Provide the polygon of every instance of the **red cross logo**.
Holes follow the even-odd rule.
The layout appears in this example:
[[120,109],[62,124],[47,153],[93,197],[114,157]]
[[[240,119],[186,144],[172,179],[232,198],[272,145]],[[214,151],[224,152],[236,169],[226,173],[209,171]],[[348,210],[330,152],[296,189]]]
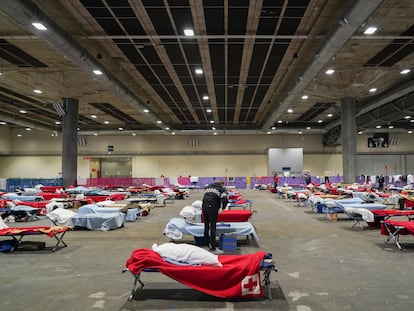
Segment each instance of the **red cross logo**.
[[241,292],[242,296],[249,295],[257,295],[261,293],[261,290],[258,273],[253,275],[247,276],[242,280],[241,285]]

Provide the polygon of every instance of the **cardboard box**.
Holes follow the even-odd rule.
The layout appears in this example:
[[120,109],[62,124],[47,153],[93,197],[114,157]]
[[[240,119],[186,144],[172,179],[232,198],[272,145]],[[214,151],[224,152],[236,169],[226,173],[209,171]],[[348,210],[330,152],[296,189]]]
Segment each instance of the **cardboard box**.
[[328,214],[329,216],[329,220],[333,221],[337,221],[337,213],[332,213]]
[[219,248],[224,251],[226,252],[230,252],[238,250],[237,249],[237,236],[232,234],[227,234],[225,235],[221,235],[220,237]]

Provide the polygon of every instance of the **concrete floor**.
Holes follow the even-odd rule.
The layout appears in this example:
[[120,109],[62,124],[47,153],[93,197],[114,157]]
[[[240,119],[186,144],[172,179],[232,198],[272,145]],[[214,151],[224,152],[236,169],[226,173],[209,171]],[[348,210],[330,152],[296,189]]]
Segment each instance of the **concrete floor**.
[[[365,310],[387,311],[394,310],[403,311],[414,310],[413,282],[414,278],[414,236],[403,236],[404,249],[400,252],[394,244],[385,244],[386,237],[381,235],[378,229],[351,229],[353,222],[343,215],[335,222],[324,219],[323,215],[311,213],[310,208],[298,207],[295,202],[277,198],[275,194],[263,191],[242,190],[243,196],[254,200],[252,222],[255,226],[260,240],[258,245],[252,241],[247,245],[240,239],[240,253],[251,253],[260,250],[270,252],[275,256],[279,271],[271,274],[273,300],[238,301],[217,299],[190,289],[158,273],[143,273],[142,278],[146,286],[131,303],[127,301],[133,281],[133,275],[120,273],[133,249],[150,247],[154,243],[169,242],[168,238],[161,234],[170,217],[176,217],[183,206],[188,205],[202,196],[202,191],[194,190],[188,200],[179,200],[162,208],[154,208],[149,215],[133,223],[126,223],[124,228],[107,232],[93,231],[71,231],[64,236],[68,246],[53,253],[47,250],[35,251],[17,251],[7,254],[0,254],[0,310],[152,310],[279,310],[312,311]],[[28,223],[15,223],[17,227],[50,224],[45,220]],[[49,247],[55,240],[35,235],[32,240],[46,242]],[[189,236],[186,241],[193,242]]]

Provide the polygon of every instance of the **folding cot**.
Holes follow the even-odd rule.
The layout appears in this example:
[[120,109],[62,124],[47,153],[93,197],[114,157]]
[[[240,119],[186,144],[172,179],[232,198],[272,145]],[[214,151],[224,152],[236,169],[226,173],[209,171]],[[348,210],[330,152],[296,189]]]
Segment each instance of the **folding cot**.
[[403,250],[399,240],[400,235],[410,235],[408,234],[414,235],[414,221],[400,221],[390,220],[386,220],[381,223],[381,233],[382,235],[386,235],[388,236],[386,242],[394,241],[396,245],[399,250]]
[[401,210],[395,210],[375,209],[371,210],[363,208],[345,207],[345,212],[348,216],[354,220],[354,224],[353,224],[352,228],[358,225],[362,229],[361,221],[365,221],[370,227],[379,226],[381,223],[381,221],[387,220],[392,217],[403,216],[407,217],[407,220],[411,220],[414,216],[414,211],[408,210],[405,211]]
[[9,227],[0,229],[0,236],[7,236],[13,238],[14,242],[14,245],[10,251],[13,251],[19,243],[21,243],[24,237],[28,236],[39,235],[45,235],[56,239],[57,242],[51,251],[55,251],[60,244],[67,248],[67,244],[62,240],[66,232],[71,229],[70,227],[54,226],[36,226],[34,227],[11,228]]
[[[202,292],[216,297],[225,298],[245,298],[256,299],[262,297],[265,289],[267,293],[267,298],[271,301],[270,275],[272,271],[277,271],[274,261],[270,253],[262,252],[257,252],[252,254],[234,255],[219,255],[218,259],[222,265],[222,267],[202,265],[185,265],[175,264],[167,261],[156,252],[151,249],[135,249],[126,263],[126,267],[122,272],[129,271],[134,277],[134,281],[132,290],[128,300],[131,301],[138,290],[138,292],[145,286],[140,277],[142,272],[159,272],[185,285]],[[137,291],[138,282],[140,286]]]
[[[164,230],[164,234],[171,239],[174,240],[182,239],[183,234],[192,236],[197,237],[204,237],[204,223],[194,223],[189,221],[182,218],[172,218],[167,224]],[[260,241],[259,240],[254,227],[250,222],[225,222],[223,223],[217,223],[216,230],[216,234],[218,235],[231,233],[237,236],[246,236],[248,239],[251,235],[256,242]]]

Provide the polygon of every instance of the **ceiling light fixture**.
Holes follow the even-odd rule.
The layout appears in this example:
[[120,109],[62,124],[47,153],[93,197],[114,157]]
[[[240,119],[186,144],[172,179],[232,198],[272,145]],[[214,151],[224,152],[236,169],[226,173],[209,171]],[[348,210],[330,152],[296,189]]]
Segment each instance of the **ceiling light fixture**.
[[6,125],[7,123],[3,121],[0,121],[0,125]]
[[148,109],[144,109],[143,112],[148,113],[149,113],[149,110]]
[[288,109],[287,112],[289,113],[293,113],[293,110],[292,109]]
[[376,128],[379,129],[383,126],[380,125],[377,125]]
[[364,32],[364,34],[371,35],[369,34],[373,34],[377,31],[377,27],[373,26],[371,26],[367,28],[366,29]]
[[96,70],[93,70],[93,73],[96,75],[101,75],[104,73],[100,70],[98,69],[94,69]]
[[132,136],[136,136],[136,133],[132,133]]
[[25,110],[19,110],[20,113],[25,114],[28,112]]
[[31,131],[32,130],[29,126],[28,128],[27,126],[26,131]]
[[387,127],[390,129],[393,129],[394,127],[395,126],[391,125]]
[[39,22],[33,22],[32,25],[33,26],[37,29],[43,31],[47,30],[47,27],[43,24]]
[[158,119],[157,124],[161,124],[162,122],[163,121],[159,120]]
[[34,89],[33,91],[34,93],[41,94],[42,92],[42,91],[38,89]]
[[328,69],[324,72],[326,73],[324,74],[331,75],[336,71],[333,69]]
[[195,70],[195,74],[199,75],[203,74],[203,70],[200,68],[196,68]]
[[109,124],[109,121],[104,121],[104,124]]
[[375,93],[377,90],[377,88],[372,88],[370,89],[369,90],[370,93]]
[[210,122],[210,124],[214,124],[215,122],[216,121],[212,120],[208,122]]
[[92,118],[96,119],[98,117],[95,115],[91,115],[91,119]]
[[303,95],[302,98],[304,100],[308,99],[310,97],[307,95]]
[[410,130],[406,133],[411,134],[414,132],[411,130]]
[[269,135],[272,133],[269,131],[268,130],[266,134]]
[[211,113],[213,111],[210,109],[206,109],[206,112]]
[[359,136],[360,135],[364,133],[362,131],[358,131]]
[[404,74],[402,75],[407,74],[412,70],[408,69],[404,69],[400,71],[400,74]]
[[328,114],[327,117],[330,117],[328,118],[333,117],[333,114],[332,113]]
[[189,37],[194,36],[194,30],[192,29],[184,29],[184,35]]
[[203,100],[205,100],[205,101],[209,100],[209,96],[205,95],[204,97],[203,95]]
[[125,129],[123,127],[119,127],[118,129],[119,131],[123,131]]

